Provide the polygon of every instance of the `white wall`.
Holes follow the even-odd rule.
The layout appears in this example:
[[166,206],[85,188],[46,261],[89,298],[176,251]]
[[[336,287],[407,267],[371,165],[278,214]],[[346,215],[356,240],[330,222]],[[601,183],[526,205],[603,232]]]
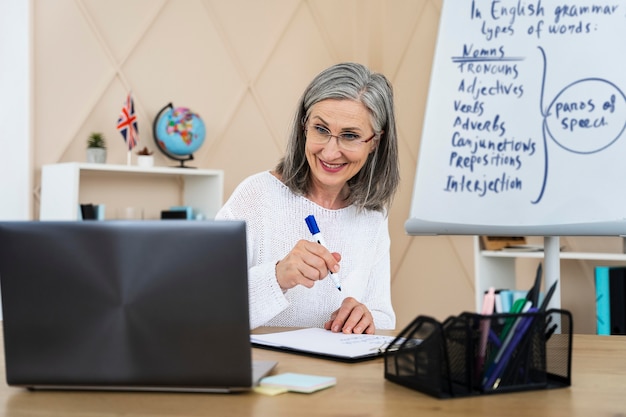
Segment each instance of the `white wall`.
[[30,45],[31,9],[31,2],[23,0],[1,0],[0,5],[0,150],[0,220],[26,220],[32,218],[32,203],[31,192],[33,188],[32,182],[31,119],[30,79],[31,75],[30,61],[31,49]]

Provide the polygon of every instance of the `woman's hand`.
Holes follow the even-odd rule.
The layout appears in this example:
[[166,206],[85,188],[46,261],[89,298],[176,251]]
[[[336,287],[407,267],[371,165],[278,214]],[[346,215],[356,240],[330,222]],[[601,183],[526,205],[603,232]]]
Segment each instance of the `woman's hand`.
[[324,324],[324,328],[333,332],[337,332],[361,334],[363,333],[370,334],[375,334],[375,327],[372,314],[366,306],[355,299],[351,297],[346,297],[342,303],[341,307],[332,314],[330,320]]
[[312,288],[316,281],[326,278],[330,271],[337,273],[340,268],[338,263],[342,257],[337,253],[331,253],[323,246],[315,242],[300,239],[288,255],[276,264],[276,274],[277,280],[282,290],[287,290],[298,285],[302,285],[308,288]]

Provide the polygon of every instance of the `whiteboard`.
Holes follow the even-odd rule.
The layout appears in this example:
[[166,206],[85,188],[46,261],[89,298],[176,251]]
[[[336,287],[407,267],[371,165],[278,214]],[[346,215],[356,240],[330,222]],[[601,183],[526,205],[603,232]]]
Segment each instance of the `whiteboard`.
[[626,229],[626,2],[594,0],[525,1],[511,0],[444,0],[434,60],[409,218],[404,226],[408,234],[568,235],[625,235]]

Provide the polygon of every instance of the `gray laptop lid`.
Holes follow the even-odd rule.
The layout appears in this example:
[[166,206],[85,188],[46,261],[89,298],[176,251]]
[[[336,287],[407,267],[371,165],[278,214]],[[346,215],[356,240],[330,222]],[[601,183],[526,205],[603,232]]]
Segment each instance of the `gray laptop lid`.
[[253,384],[249,327],[245,222],[235,221],[169,221],[45,222],[0,222],[0,271],[7,384],[32,388],[73,388],[205,391],[230,391],[250,388]]

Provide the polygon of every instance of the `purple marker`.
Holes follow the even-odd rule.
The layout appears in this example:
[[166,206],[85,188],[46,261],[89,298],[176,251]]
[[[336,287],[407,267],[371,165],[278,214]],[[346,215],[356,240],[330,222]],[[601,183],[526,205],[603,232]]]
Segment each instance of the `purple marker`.
[[[307,225],[310,231],[317,243],[327,248],[328,248],[325,243],[321,232],[319,228],[313,215],[308,215],[305,219]],[[338,275],[334,273],[329,271],[330,276],[336,287],[341,292],[341,286],[340,281]]]

